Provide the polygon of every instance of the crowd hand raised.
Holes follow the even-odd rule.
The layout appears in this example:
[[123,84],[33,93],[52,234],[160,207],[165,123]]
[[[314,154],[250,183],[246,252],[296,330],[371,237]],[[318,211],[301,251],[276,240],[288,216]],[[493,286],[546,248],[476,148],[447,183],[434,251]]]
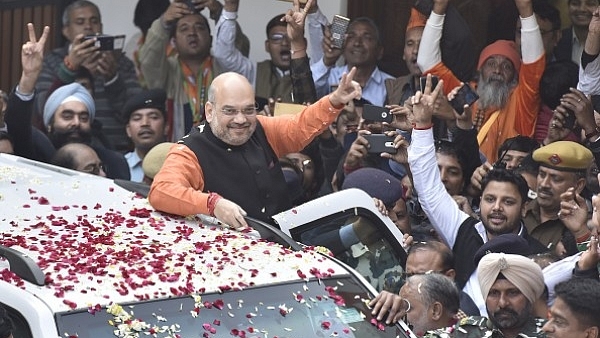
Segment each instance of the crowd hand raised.
[[372,308],[371,314],[379,321],[383,320],[387,313],[386,324],[391,324],[400,321],[407,311],[406,306],[407,303],[398,295],[384,290],[379,293],[376,297],[369,302],[368,306]]
[[246,229],[248,225],[244,218],[247,214],[240,206],[233,202],[224,198],[220,198],[217,202],[214,209],[214,214],[217,219],[226,225],[235,230],[240,231]]
[[471,181],[470,182],[472,187],[477,191],[478,196],[481,192],[481,183],[483,179],[483,178],[488,172],[488,171],[492,169],[492,165],[490,163],[486,162],[480,166],[475,169],[471,177]]
[[329,99],[332,105],[335,106],[345,105],[352,100],[361,98],[362,94],[362,88],[356,81],[352,81],[356,72],[356,67],[352,67],[352,68],[347,74],[345,73],[343,74],[338,86],[334,92],[329,95]]
[[388,211],[385,205],[381,200],[377,198],[373,198],[373,200],[375,204],[375,206],[378,210],[383,216],[387,216],[388,215]]
[[586,134],[594,132],[596,127],[594,116],[594,109],[590,98],[589,98],[582,92],[574,88],[570,88],[570,91],[562,96],[561,101],[561,106],[570,109],[575,115],[578,125],[584,129]]
[[390,109],[390,113],[393,115],[393,119],[391,123],[383,122],[384,126],[389,126],[395,129],[399,129],[405,131],[411,131],[412,129],[411,110],[411,106],[387,105],[386,108]]
[[549,122],[547,135],[543,143],[547,145],[547,144],[564,139],[568,136],[571,131],[570,129],[564,127],[566,117],[569,113],[568,109],[561,104],[553,111],[553,116]]
[[585,200],[575,192],[575,188],[571,187],[565,192],[560,195],[561,201],[560,206],[560,210],[557,215],[562,222],[573,234],[577,238],[585,235],[588,233],[587,222],[588,209]]
[[177,20],[184,16],[189,14],[193,14],[193,12],[186,3],[182,0],[174,0],[169,6],[163,15],[162,18],[164,24],[169,25],[173,24]]
[[583,252],[577,264],[580,270],[589,270],[597,267],[600,262],[600,248],[598,247],[599,243],[598,238],[598,232],[596,228],[591,230],[591,235],[587,250]]
[[407,149],[409,145],[408,141],[400,134],[395,131],[388,131],[384,133],[391,137],[395,137],[393,142],[394,146],[397,150],[396,154],[392,154],[385,152],[380,153],[380,157],[390,159],[398,163],[402,163],[404,164],[408,163],[408,156]]
[[363,159],[367,156],[368,152],[369,142],[364,136],[372,133],[366,130],[359,130],[357,136],[357,137],[353,143],[348,151],[347,155],[344,162],[344,166],[350,168],[358,168],[362,166]]
[[302,41],[304,38],[304,31],[306,16],[312,5],[313,0],[308,1],[303,9],[301,9],[298,0],[294,0],[292,9],[289,9],[281,20],[282,21],[287,23],[287,34],[291,41]]
[[21,93],[30,94],[34,92],[34,87],[42,68],[44,53],[44,49],[49,33],[49,27],[45,26],[42,34],[39,40],[37,39],[34,26],[32,23],[28,23],[27,26],[29,37],[29,41],[22,45],[21,58],[22,72],[22,76],[19,83],[19,89]]
[[120,51],[104,51],[106,52],[101,52],[100,56],[97,61],[96,70],[97,73],[103,76],[106,81],[113,79],[117,75],[118,69],[118,57],[120,57]]
[[95,39],[84,40],[85,34],[78,34],[73,40],[71,49],[69,50],[68,57],[69,62],[73,68],[77,69],[85,63],[93,59],[99,55],[98,51],[100,47],[95,45]]
[[430,127],[433,114],[435,102],[443,86],[443,80],[439,81],[435,89],[432,90],[431,85],[431,74],[427,74],[426,86],[424,92],[419,91],[412,97],[411,102],[413,106],[413,114],[416,127]]
[[326,67],[330,67],[335,64],[342,53],[342,49],[334,48],[331,39],[331,32],[330,27],[327,26],[323,28],[323,38],[322,43],[323,57],[323,61]]
[[436,97],[435,96],[433,115],[440,119],[448,121],[455,121],[455,111],[449,103],[448,98],[444,95],[443,84],[442,82],[441,88]]
[[[453,108],[453,113],[456,120],[457,127],[463,130],[468,130],[472,129],[473,125],[472,118],[472,110],[470,106],[465,104],[463,108],[464,108],[463,114],[458,114]],[[456,87],[450,91],[447,98],[448,102],[453,100],[461,87],[465,84],[461,82],[461,85]]]

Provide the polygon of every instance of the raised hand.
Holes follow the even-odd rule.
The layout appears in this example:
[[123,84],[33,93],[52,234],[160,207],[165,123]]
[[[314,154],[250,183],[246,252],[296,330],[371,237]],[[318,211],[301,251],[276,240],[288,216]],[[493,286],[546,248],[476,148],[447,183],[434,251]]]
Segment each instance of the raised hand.
[[349,73],[345,73],[343,74],[338,86],[334,92],[329,95],[329,100],[333,106],[337,106],[344,105],[354,99],[359,99],[362,95],[362,88],[356,81],[352,81],[356,72],[356,67],[352,67]]
[[411,99],[413,107],[413,114],[416,127],[420,128],[425,127],[430,127],[434,109],[434,105],[443,85],[443,80],[439,81],[435,89],[432,92],[431,83],[431,74],[427,74],[426,86],[424,92],[418,91]]
[[35,29],[32,23],[27,24],[29,39],[22,47],[21,55],[22,75],[19,84],[19,91],[24,94],[30,94],[34,92],[34,87],[42,68],[44,53],[44,49],[49,33],[50,28],[47,26],[44,27],[42,34],[38,41],[35,33]]
[[562,222],[573,234],[577,238],[586,235],[589,231],[587,228],[587,221],[588,209],[585,201],[581,196],[576,193],[575,188],[571,187],[565,192],[560,195],[561,201],[560,205],[561,209],[558,213],[558,216]]
[[177,20],[184,16],[189,14],[193,14],[193,12],[186,3],[181,0],[174,0],[169,6],[163,15],[162,18],[164,24],[169,25],[173,24]]
[[287,11],[281,21],[285,21],[287,24],[287,34],[291,41],[300,41],[304,40],[304,31],[306,16],[312,5],[313,0],[308,1],[303,9],[301,9],[298,0],[294,0],[293,8]]

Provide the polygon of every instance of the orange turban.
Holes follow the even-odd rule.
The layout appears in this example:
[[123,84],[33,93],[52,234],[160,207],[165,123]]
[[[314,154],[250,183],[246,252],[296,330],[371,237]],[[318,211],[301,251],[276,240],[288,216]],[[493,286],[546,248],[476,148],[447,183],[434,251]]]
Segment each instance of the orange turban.
[[418,27],[425,27],[426,21],[427,21],[427,17],[421,13],[416,9],[414,8],[415,7],[411,8],[411,13],[407,26],[406,31],[410,30],[410,29]]
[[486,60],[490,57],[494,55],[500,55],[505,57],[509,59],[512,63],[517,73],[519,72],[521,64],[521,58],[514,41],[506,40],[498,40],[483,49],[480,56],[477,68],[479,70],[483,65]]

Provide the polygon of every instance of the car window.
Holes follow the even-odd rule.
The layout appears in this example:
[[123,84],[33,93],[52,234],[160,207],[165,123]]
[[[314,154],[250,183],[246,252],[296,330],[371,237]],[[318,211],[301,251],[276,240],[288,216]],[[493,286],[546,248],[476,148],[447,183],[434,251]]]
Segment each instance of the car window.
[[119,309],[117,314],[109,314],[106,308],[97,309],[91,308],[87,311],[57,313],[58,330],[66,337],[75,337],[83,338],[116,336],[123,337],[136,332],[141,337],[154,334],[158,337],[203,337],[331,337],[403,337],[407,336],[401,326],[386,326],[373,320],[365,303],[372,297],[362,285],[351,276],[290,282],[217,294],[206,294],[199,297],[182,297],[114,306],[110,310]]

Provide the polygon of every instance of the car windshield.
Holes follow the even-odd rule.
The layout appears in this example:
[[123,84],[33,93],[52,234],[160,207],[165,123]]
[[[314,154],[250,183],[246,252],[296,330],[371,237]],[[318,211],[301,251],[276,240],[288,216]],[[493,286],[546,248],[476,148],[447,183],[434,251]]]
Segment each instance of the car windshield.
[[403,337],[407,336],[400,326],[385,326],[373,320],[366,303],[371,296],[351,275],[333,278],[303,280],[258,287],[252,287],[237,291],[196,296],[178,297],[132,304],[114,304],[107,309],[92,306],[86,311],[63,312],[56,315],[58,329],[63,337],[183,337],[281,337]]

